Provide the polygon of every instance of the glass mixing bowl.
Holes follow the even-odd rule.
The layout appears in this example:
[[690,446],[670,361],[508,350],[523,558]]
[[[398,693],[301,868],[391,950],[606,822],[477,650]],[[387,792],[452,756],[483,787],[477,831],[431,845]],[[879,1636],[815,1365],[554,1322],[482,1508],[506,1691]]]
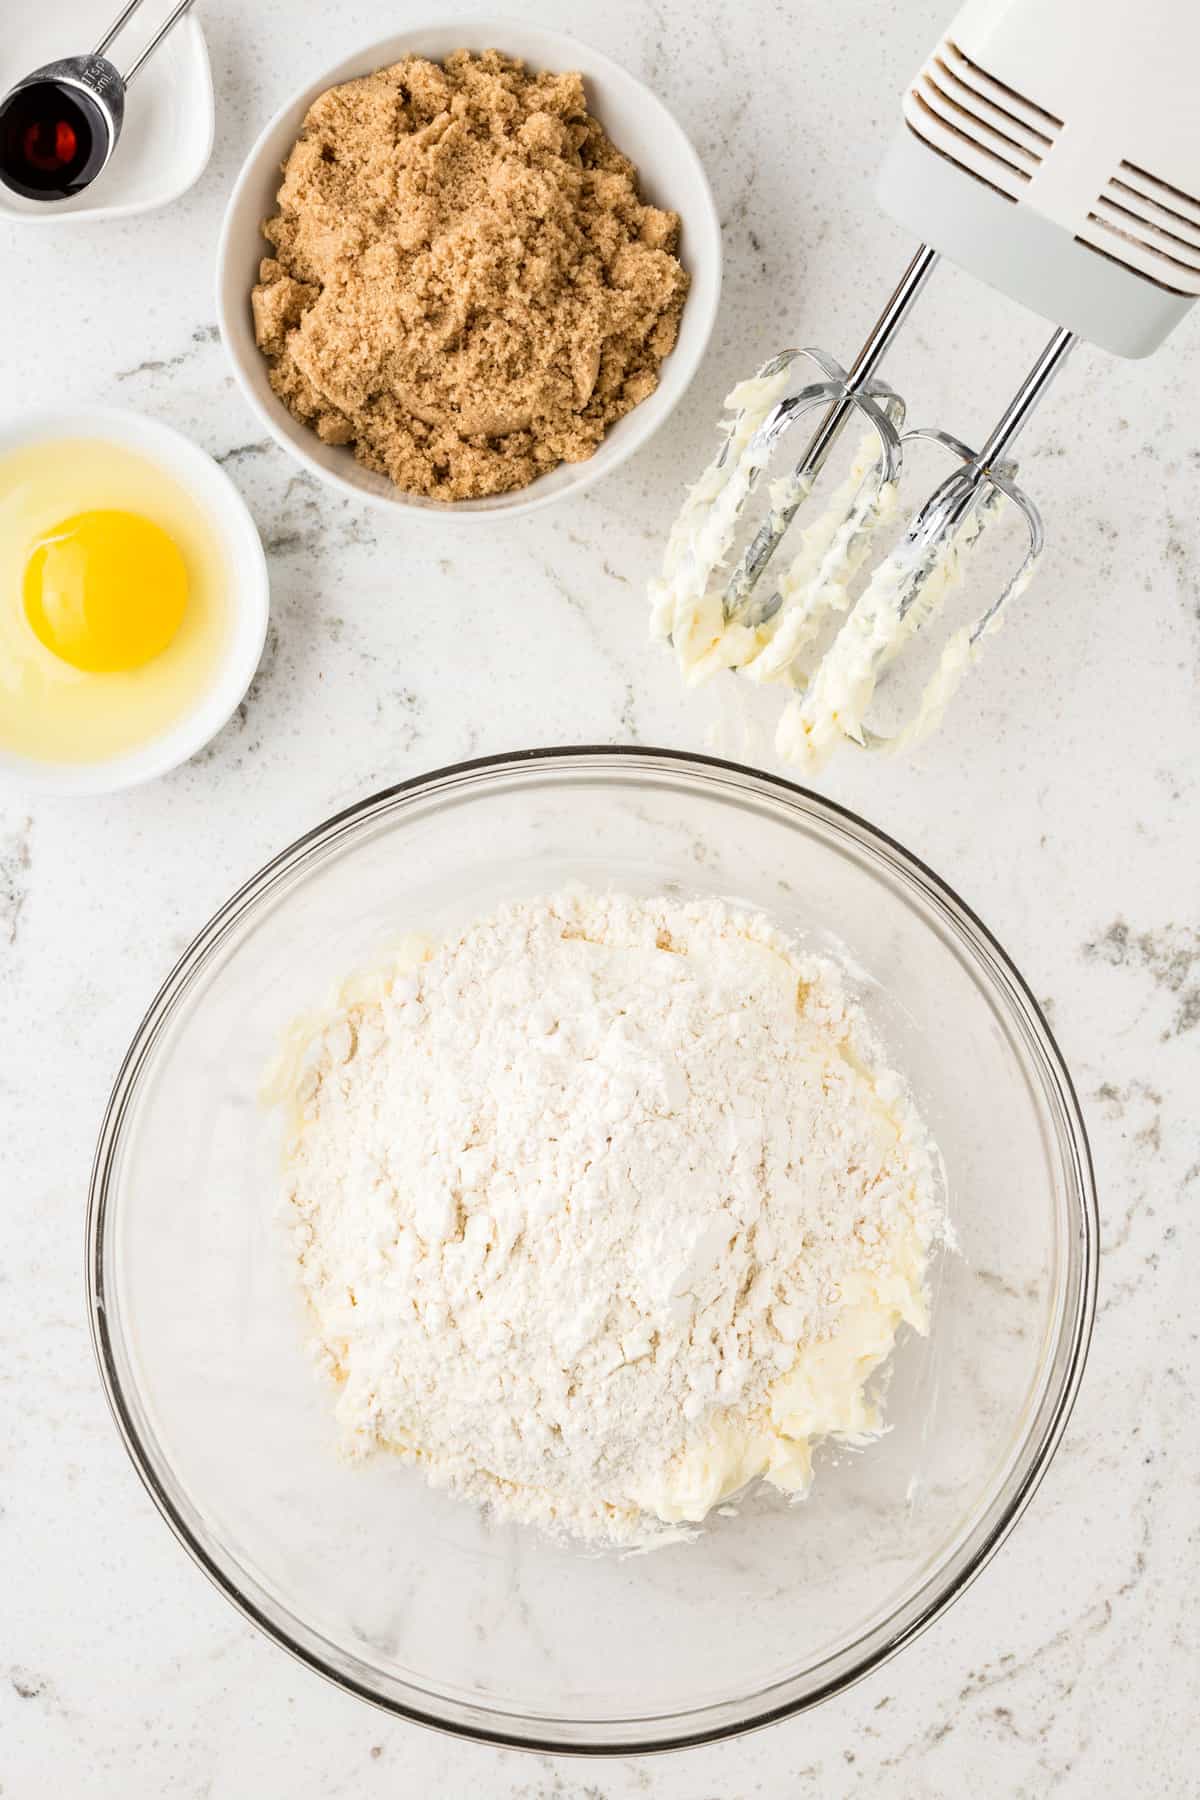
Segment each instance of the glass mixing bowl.
[[[89,1216],[89,1275],[95,1344],[113,1410],[139,1473],[176,1534],[223,1591],[277,1642],[342,1686],[399,1714],[487,1740],[550,1751],[635,1752],[711,1739],[800,1710],[848,1685],[903,1646],[961,1592],[1013,1526],[1059,1441],[1080,1377],[1093,1313],[1098,1229],[1088,1145],[1071,1083],[1040,1010],[1006,956],[963,903],[913,857],[841,808],[776,779],[712,760],[644,750],[578,749],[468,763],[388,790],[317,827],[252,879],[200,933],[156,998],[122,1066],[98,1142]],[[692,1543],[634,1557],[562,1547],[528,1528],[498,1525],[385,1456],[353,1468],[337,1460],[330,1400],[312,1373],[278,1219],[280,1122],[256,1096],[287,1023],[408,929],[450,930],[507,898],[544,892],[571,880],[634,891],[736,897],[850,966],[857,993],[943,1151],[956,1248],[937,1268],[932,1334],[897,1346],[888,1393],[889,1433],[863,1451],[818,1451],[815,1485],[802,1503],[756,1494]]]

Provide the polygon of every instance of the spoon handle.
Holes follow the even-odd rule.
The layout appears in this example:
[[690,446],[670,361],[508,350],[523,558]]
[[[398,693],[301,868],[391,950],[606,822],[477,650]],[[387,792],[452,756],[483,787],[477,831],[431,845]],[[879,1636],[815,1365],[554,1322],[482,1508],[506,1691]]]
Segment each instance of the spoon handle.
[[[126,86],[157,49],[176,23],[190,8],[195,0],[178,0],[168,17],[124,75],[123,79]],[[93,53],[99,57],[104,54],[142,3],[142,0],[128,0],[126,4]]]
[[136,74],[156,50],[181,17],[190,9],[195,0],[179,0],[164,23],[125,74],[125,82],[127,87]]
[[92,53],[97,57],[103,56],[133,14],[138,10],[142,0],[129,0]]

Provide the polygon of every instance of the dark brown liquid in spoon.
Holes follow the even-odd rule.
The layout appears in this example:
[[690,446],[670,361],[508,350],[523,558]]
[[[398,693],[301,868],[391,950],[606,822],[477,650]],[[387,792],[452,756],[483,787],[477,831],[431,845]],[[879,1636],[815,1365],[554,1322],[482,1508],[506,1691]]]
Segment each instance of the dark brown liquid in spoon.
[[107,148],[107,130],[102,113],[86,92],[50,79],[16,91],[0,110],[0,178],[15,192],[34,199],[65,198],[83,189],[103,165]]

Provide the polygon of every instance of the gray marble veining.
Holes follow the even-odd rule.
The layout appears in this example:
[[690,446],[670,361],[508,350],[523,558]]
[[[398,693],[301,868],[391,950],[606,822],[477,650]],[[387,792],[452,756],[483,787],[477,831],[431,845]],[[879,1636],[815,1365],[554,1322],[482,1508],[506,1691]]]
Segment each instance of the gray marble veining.
[[[809,340],[849,354],[910,250],[870,202],[870,173],[896,114],[893,96],[945,22],[942,4],[623,1],[575,10],[574,29],[653,82],[693,136],[713,179],[725,232],[726,294],[709,358],[670,425],[643,454],[575,505],[483,532],[371,514],[316,486],[264,438],[234,389],[212,321],[211,274],[219,218],[235,169],[265,117],[315,68],[398,24],[384,0],[204,1],[218,96],[218,151],[200,185],[165,214],[67,233],[0,231],[6,305],[0,383],[6,409],[70,398],[132,406],[179,425],[221,460],[247,496],[270,554],[274,605],[268,650],[247,701],[203,756],[151,788],[92,802],[0,803],[0,1382],[0,1792],[8,1796],[364,1797],[404,1794],[531,1800],[703,1800],[1192,1795],[1200,1744],[1194,1590],[1199,1327],[1189,1285],[1200,1262],[1198,751],[1195,694],[1200,665],[1199,444],[1200,326],[1193,320],[1152,364],[1122,365],[1083,349],[1031,433],[1023,473],[1048,517],[1046,566],[933,741],[909,764],[840,761],[823,786],[927,857],[996,930],[1049,1010],[1077,1082],[1093,1136],[1105,1226],[1099,1321],[1088,1374],[1062,1450],[1018,1532],[955,1609],[892,1665],[811,1716],[732,1744],[657,1760],[574,1763],[487,1751],[389,1721],[298,1668],[238,1618],[178,1549],[140,1488],[108,1418],[92,1364],[80,1280],[83,1209],[93,1136],[113,1072],[154,986],[233,885],[315,820],[385,783],[470,754],[580,740],[704,747],[713,697],[681,692],[669,658],[647,648],[643,591],[686,476],[706,461],[723,392],[770,352]],[[896,354],[915,417],[970,435],[989,420],[1045,334],[1041,324],[944,270]],[[508,0],[510,12],[559,22],[546,0]]]

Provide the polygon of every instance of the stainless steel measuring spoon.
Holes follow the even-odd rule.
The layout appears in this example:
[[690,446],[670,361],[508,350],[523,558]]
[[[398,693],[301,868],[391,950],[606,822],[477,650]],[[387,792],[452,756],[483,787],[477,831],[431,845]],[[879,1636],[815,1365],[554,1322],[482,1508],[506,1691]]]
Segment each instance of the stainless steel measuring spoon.
[[126,89],[195,0],[177,0],[167,19],[123,75],[106,54],[143,1],[129,0],[93,52],[52,61],[28,74],[0,102],[0,181],[18,194],[37,201],[55,201],[80,193],[101,173],[114,152],[124,122]]

